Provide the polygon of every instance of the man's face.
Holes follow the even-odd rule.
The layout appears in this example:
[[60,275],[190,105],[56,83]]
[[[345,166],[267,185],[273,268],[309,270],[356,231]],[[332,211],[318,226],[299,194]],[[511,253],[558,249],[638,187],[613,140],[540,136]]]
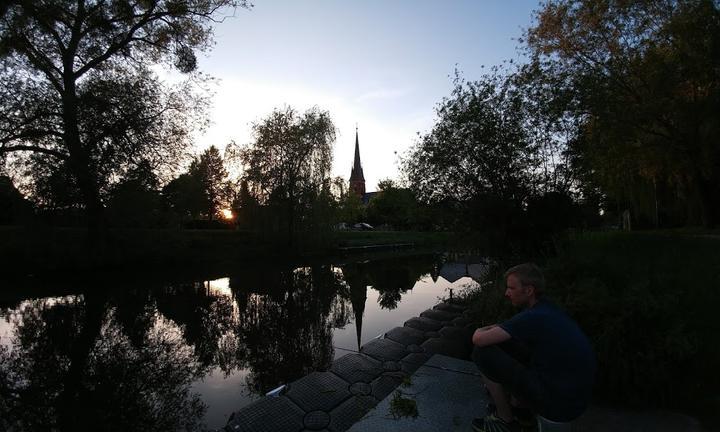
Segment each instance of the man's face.
[[510,274],[507,278],[505,295],[515,307],[524,307],[529,305],[531,295],[534,294],[534,290],[528,286],[523,286],[519,278],[515,274]]

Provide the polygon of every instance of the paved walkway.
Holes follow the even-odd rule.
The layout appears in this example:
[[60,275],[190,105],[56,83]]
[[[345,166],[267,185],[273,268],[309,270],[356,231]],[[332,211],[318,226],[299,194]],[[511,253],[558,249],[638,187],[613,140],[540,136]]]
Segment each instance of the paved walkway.
[[[487,395],[474,363],[441,355],[435,355],[413,374],[408,385],[402,385],[391,395],[387,397],[348,431],[353,432],[446,432],[457,431],[467,432],[472,430],[471,423],[473,418],[484,414],[487,399]],[[417,416],[408,415],[407,411],[399,414],[396,409],[398,397],[415,402]]]

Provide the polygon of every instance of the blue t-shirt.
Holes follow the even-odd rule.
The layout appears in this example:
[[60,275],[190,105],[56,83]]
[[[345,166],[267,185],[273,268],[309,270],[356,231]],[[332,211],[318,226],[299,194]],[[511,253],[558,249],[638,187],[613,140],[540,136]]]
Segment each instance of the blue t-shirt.
[[523,310],[500,325],[510,336],[528,347],[531,353],[529,368],[536,373],[546,396],[553,405],[565,407],[580,414],[587,406],[590,400],[596,365],[595,355],[588,339],[576,323],[563,311],[546,299],[540,299],[533,307]]

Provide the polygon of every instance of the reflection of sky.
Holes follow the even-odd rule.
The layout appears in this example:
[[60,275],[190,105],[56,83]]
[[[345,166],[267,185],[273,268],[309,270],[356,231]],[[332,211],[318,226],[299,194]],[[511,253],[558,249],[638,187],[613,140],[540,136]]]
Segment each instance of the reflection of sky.
[[[465,277],[460,279],[454,283],[450,283],[443,279],[433,282],[430,276],[425,276],[416,282],[412,289],[403,294],[395,309],[383,309],[378,305],[379,292],[370,287],[367,291],[367,298],[363,320],[361,340],[361,346],[376,337],[385,333],[395,327],[403,326],[404,322],[430,308],[439,302],[439,298],[448,298],[451,287],[456,295],[459,289],[468,284],[473,283],[472,279]],[[355,324],[354,320],[342,329],[335,329],[333,333],[333,344],[338,347],[357,350],[357,341]],[[336,350],[335,359],[345,355],[348,351]]]
[[245,390],[245,380],[250,371],[246,370],[235,371],[232,375],[225,376],[220,368],[214,368],[203,379],[194,383],[192,387],[191,391],[201,394],[203,401],[206,405],[207,409],[205,417],[209,427],[223,427],[228,421],[230,414],[251,401],[260,397]]
[[221,295],[230,296],[232,295],[231,290],[229,286],[230,278],[222,278],[208,282],[210,290],[210,294],[216,296]]
[[[30,304],[31,300],[25,300],[15,309],[9,310],[0,309],[0,345],[8,347],[12,346],[12,340],[14,328],[22,323],[22,313]],[[70,296],[54,297],[48,297],[41,300],[45,307],[51,307],[60,302],[64,302],[74,300],[78,301],[82,299],[82,295],[68,295]]]
[[[461,287],[473,281],[465,276],[452,284],[440,277],[435,283],[430,276],[424,276],[414,284],[414,287],[403,294],[395,309],[382,309],[378,302],[381,293],[369,286],[366,292],[367,298],[364,311],[361,344],[365,343],[395,327],[403,325],[405,321],[431,307],[441,298],[447,297],[449,293],[448,289],[453,288],[455,293],[459,292]],[[191,391],[199,393],[207,407],[205,420],[209,428],[218,428],[224,426],[231,413],[259,398],[246,389],[245,383],[249,370],[236,370],[227,376],[218,368],[213,368],[204,378],[193,383]],[[10,346],[13,338],[13,327],[21,322],[22,311],[38,300],[22,301],[17,309],[0,311],[0,344]],[[157,311],[149,336],[159,335],[184,345],[183,328]],[[351,320],[345,327],[333,330],[333,346],[357,350],[357,339],[355,322],[349,301],[347,305],[351,314]],[[211,296],[231,296],[228,277],[203,283]],[[50,307],[60,302],[79,300],[79,296],[51,297],[39,300],[41,307]],[[349,352],[335,349],[335,358],[339,358]],[[338,266],[332,270],[339,275],[343,272]],[[238,312],[235,302],[233,314]],[[193,349],[189,345],[183,349]]]

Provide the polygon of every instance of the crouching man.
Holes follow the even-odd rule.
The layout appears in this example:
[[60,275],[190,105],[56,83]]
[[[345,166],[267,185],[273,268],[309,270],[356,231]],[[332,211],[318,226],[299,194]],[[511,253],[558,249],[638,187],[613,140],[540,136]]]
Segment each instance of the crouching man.
[[572,319],[543,296],[545,281],[541,271],[535,264],[527,263],[510,268],[505,274],[506,286],[505,295],[513,305],[523,309],[510,319],[499,324],[477,329],[472,338],[474,346],[473,358],[482,374],[495,406],[489,405],[488,416],[473,421],[473,429],[477,432],[519,431],[524,422],[526,427],[534,423],[534,413],[555,422],[568,422],[580,416],[586,408],[590,399],[596,365],[594,353],[588,339]]

